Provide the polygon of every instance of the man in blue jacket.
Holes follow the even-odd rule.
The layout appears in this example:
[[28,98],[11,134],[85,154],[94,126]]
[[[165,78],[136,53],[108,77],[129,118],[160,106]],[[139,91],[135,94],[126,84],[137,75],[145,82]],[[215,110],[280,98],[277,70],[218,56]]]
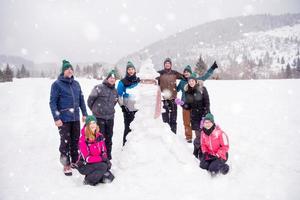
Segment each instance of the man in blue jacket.
[[131,122],[134,120],[137,109],[135,105],[136,103],[136,98],[134,92],[134,91],[140,82],[140,78],[136,76],[136,70],[132,62],[128,61],[126,68],[126,77],[119,81],[117,88],[118,93],[119,97],[119,103],[122,109],[123,114],[124,118],[124,127],[123,142],[123,146],[124,146],[126,142],[126,138],[129,132],[131,131],[130,126]]
[[79,111],[81,108],[82,114],[82,121],[85,121],[85,118],[87,115],[86,107],[83,94],[82,93],[80,85],[74,78],[73,73],[73,68],[69,61],[63,60],[62,70],[57,80],[53,83],[51,87],[50,102],[50,106],[53,118],[57,127],[58,127],[60,136],[60,145],[59,149],[60,153],[60,161],[64,167],[63,170],[66,176],[71,176],[72,174],[71,166],[78,160],[78,144],[80,133],[80,118]]

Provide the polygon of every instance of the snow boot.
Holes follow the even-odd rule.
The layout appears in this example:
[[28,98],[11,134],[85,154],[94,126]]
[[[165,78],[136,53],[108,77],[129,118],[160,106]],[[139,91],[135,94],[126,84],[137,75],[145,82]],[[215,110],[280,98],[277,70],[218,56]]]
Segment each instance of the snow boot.
[[115,178],[113,174],[109,171],[107,171],[103,176],[103,178],[99,181],[102,183],[111,183],[114,179]]
[[224,163],[224,164],[220,170],[220,172],[224,175],[226,175],[229,171],[229,166],[228,165]]
[[72,176],[72,170],[70,166],[71,165],[66,165],[63,167],[63,171],[66,176]]

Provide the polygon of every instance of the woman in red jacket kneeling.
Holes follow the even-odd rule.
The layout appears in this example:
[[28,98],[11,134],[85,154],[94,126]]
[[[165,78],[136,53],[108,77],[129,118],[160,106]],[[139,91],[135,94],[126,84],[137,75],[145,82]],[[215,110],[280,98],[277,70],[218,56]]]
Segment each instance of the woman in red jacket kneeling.
[[96,118],[93,116],[87,116],[84,127],[82,128],[80,137],[79,141],[80,157],[79,161],[77,163],[77,169],[81,174],[85,175],[84,184],[93,185],[97,185],[95,184],[102,183],[111,182],[114,178],[113,174],[109,171],[111,167],[111,164],[107,157],[107,153],[104,136],[99,132],[99,128],[96,122]]
[[203,154],[200,159],[200,167],[209,171],[212,175],[216,174],[220,172],[223,174],[227,174],[229,170],[229,166],[226,163],[228,156],[229,145],[227,135],[223,132],[219,126],[214,123],[214,117],[211,113],[205,114],[203,128],[201,132],[201,149]]

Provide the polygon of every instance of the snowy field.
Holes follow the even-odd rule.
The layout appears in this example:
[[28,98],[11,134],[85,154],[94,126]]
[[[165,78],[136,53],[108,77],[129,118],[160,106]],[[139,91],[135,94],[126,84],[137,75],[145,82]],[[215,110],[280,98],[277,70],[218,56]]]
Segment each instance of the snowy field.
[[[206,171],[198,168],[198,161],[192,156],[192,144],[185,143],[183,130],[181,108],[178,111],[178,132],[175,136],[160,119],[153,120],[154,101],[157,88],[153,85],[141,85],[139,89],[139,111],[132,126],[133,130],[128,137],[127,145],[122,149],[123,117],[120,108],[116,105],[116,112],[113,142],[113,166],[112,170],[116,177],[114,183],[94,187],[81,184],[84,178],[76,170],[71,178],[64,176],[59,161],[59,135],[52,118],[49,107],[49,99],[50,87],[53,80],[45,79],[15,79],[13,83],[0,83],[0,91],[1,95],[0,104],[1,147],[0,180],[0,200],[11,200],[85,199],[126,200],[138,199],[149,200],[165,199],[180,200],[217,200],[221,199],[225,200],[245,199],[296,200],[300,199],[300,155],[298,146],[300,142],[300,80],[266,80],[244,81],[205,81],[210,97],[211,109],[216,121],[228,135],[230,143],[229,158],[229,163],[231,170],[227,176],[220,175],[212,179]],[[86,99],[94,85],[99,83],[95,80],[79,79]]]

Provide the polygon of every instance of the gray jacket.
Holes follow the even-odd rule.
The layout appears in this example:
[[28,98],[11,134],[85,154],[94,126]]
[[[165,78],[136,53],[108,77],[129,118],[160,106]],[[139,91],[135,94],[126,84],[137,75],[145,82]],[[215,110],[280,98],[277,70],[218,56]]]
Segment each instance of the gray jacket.
[[113,119],[114,117],[115,110],[114,108],[117,102],[118,98],[117,90],[116,90],[114,86],[109,85],[105,79],[103,83],[95,86],[92,91],[88,98],[88,106],[92,112],[95,117],[97,118],[106,119],[104,120]]

